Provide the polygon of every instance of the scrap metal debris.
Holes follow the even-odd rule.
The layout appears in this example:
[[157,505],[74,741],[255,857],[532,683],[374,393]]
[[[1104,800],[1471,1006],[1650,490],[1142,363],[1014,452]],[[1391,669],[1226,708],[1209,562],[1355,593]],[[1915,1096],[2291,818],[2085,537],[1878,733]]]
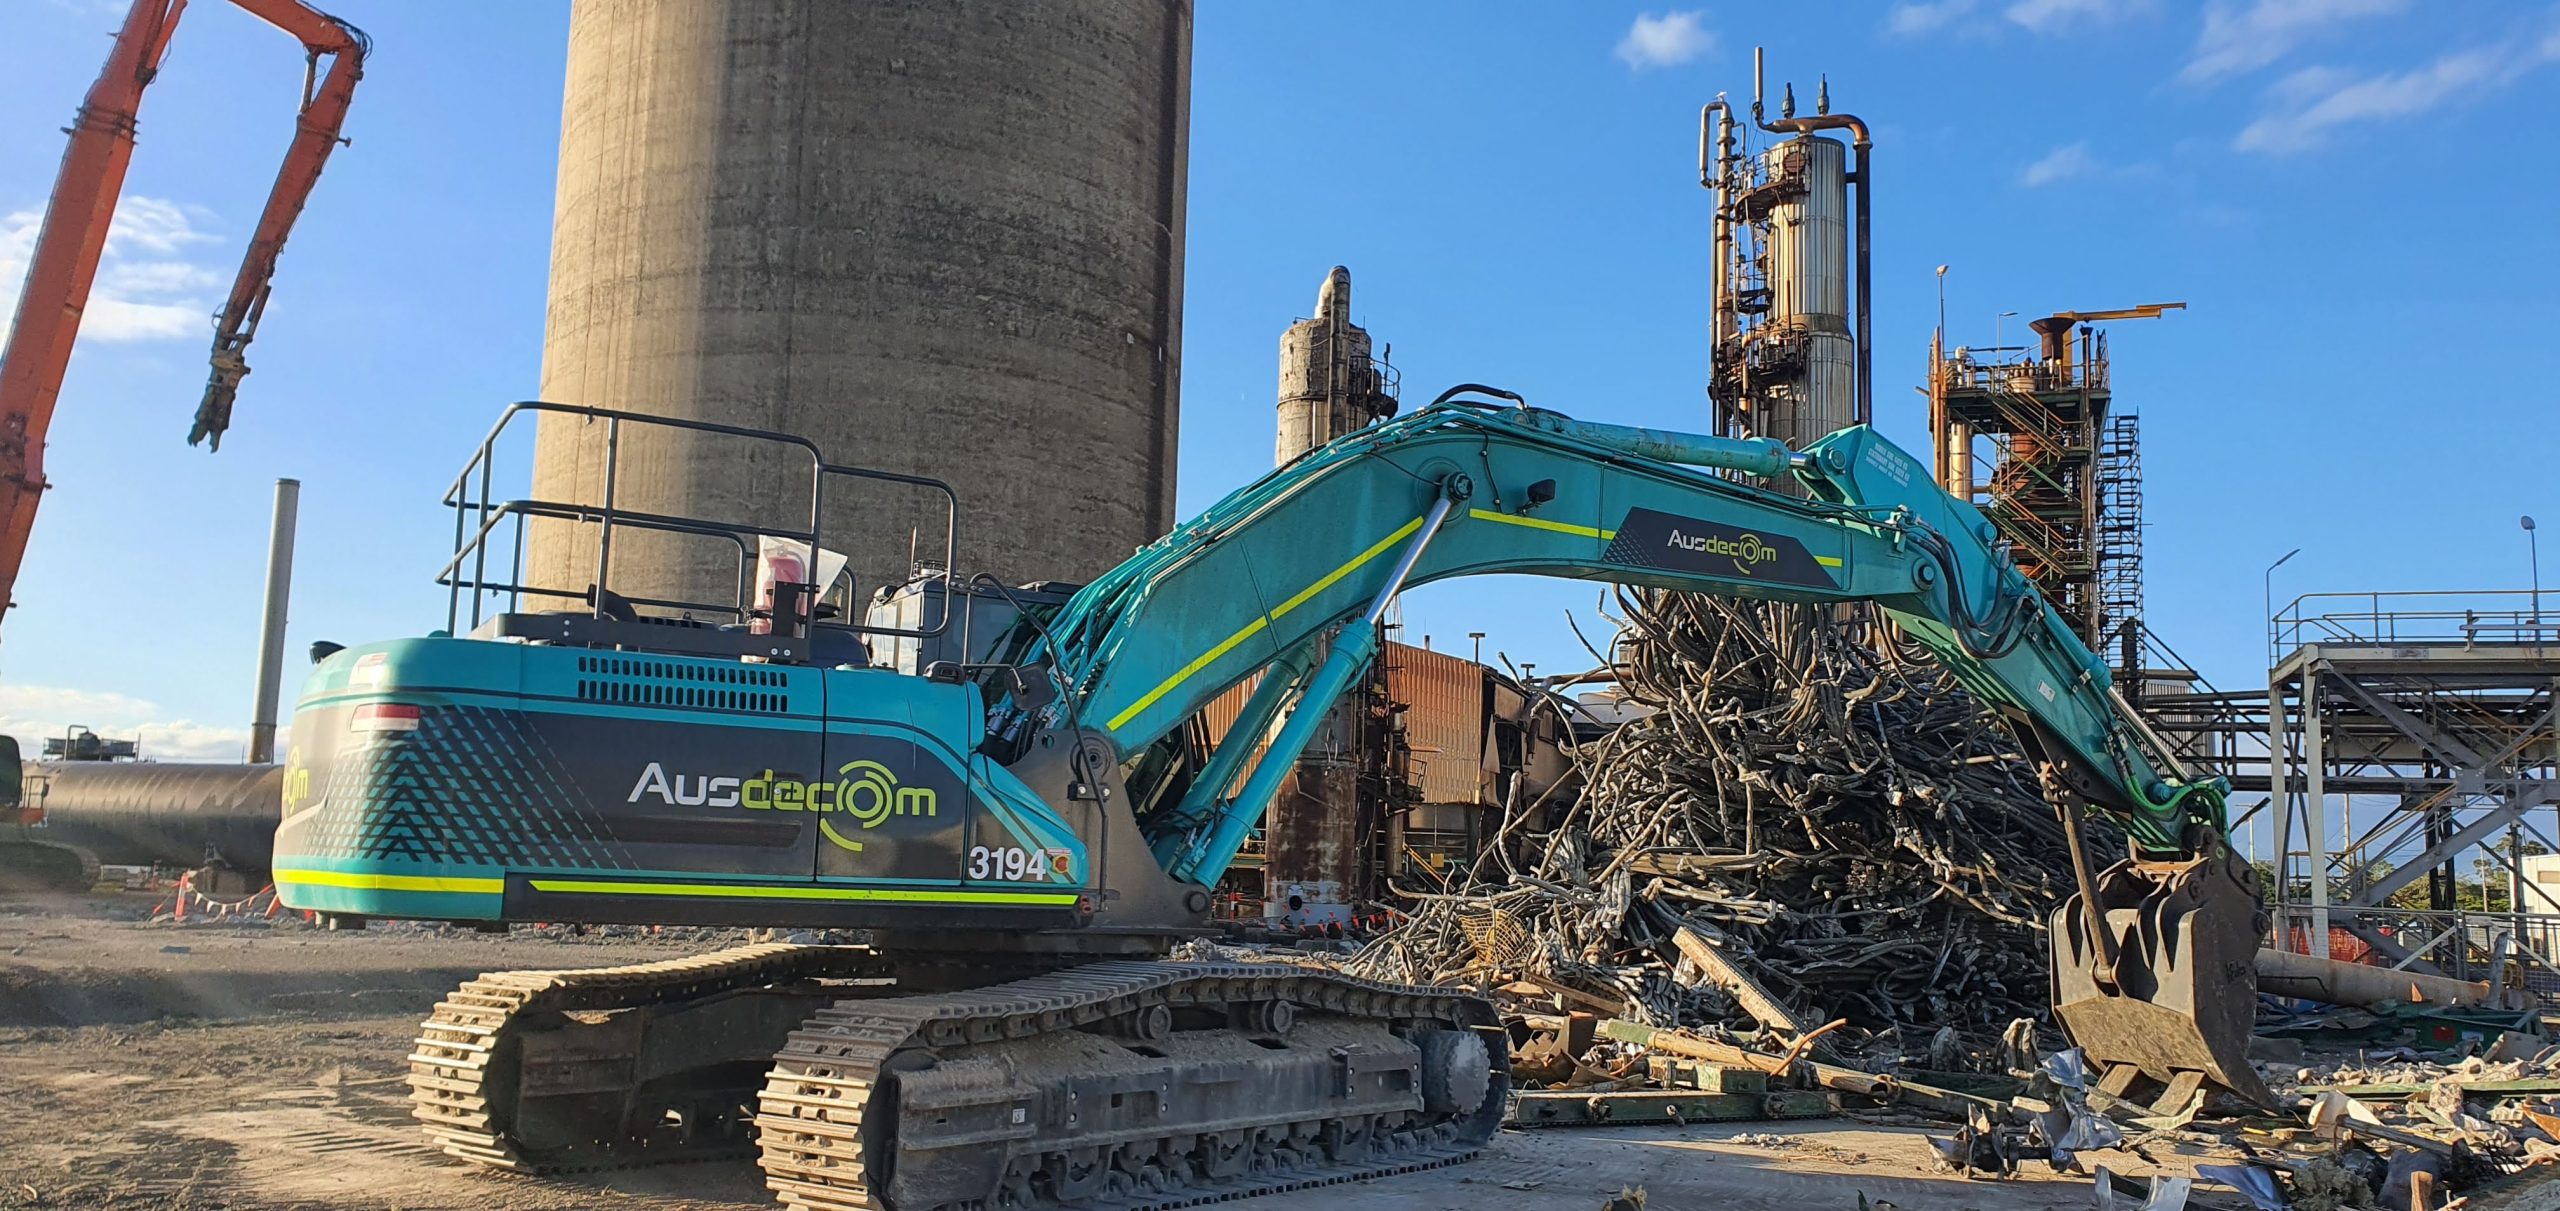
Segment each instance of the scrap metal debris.
[[[2016,742],[1994,716],[1927,657],[1872,623],[1825,608],[1629,592],[1619,596],[1627,615],[1610,659],[1627,699],[1653,712],[1578,750],[1579,789],[1508,807],[1480,859],[1446,892],[1408,892],[1413,914],[1351,960],[1355,972],[1404,982],[1523,982],[1572,1008],[1591,1009],[1661,1025],[1723,1023],[1796,1034],[1808,1023],[1844,1018],[1867,1039],[1920,1048],[1942,1027],[1956,1027],[1989,1053],[2013,1019],[2048,1016],[2044,919],[2072,884],[2063,834]],[[2122,846],[2108,833],[2090,842],[2102,856]]]

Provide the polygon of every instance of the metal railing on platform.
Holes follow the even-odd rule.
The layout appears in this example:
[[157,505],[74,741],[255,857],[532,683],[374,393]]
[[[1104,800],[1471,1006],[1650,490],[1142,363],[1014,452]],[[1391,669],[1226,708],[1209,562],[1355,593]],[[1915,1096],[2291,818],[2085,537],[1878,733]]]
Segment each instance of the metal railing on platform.
[[2555,593],[2551,610],[2545,610],[2538,591],[2508,590],[2342,593],[2306,594],[2287,604],[2270,620],[2272,649],[2279,654],[2310,644],[2387,646],[2516,644],[2527,645],[2560,643],[2560,593]]

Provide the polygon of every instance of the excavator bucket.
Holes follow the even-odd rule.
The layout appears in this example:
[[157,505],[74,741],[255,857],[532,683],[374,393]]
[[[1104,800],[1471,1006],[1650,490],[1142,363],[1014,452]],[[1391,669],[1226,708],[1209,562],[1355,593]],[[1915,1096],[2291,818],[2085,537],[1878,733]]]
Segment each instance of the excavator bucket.
[[2051,918],[2053,1006],[2058,1020],[2111,1092],[2126,1093],[2138,1074],[2169,1086],[2164,1103],[2183,1104],[2202,1080],[2261,1107],[2273,1108],[2276,1102],[2247,1058],[2257,1002],[2256,953],[2267,928],[2252,868],[2228,851],[2181,861],[2123,861],[2096,878],[2097,913],[2076,893]]

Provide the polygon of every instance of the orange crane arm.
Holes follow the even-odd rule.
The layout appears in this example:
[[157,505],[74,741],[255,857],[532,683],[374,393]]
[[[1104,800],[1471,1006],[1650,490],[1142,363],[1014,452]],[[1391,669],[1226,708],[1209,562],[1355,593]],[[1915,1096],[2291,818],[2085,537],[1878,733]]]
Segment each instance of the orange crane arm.
[[[139,104],[159,65],[188,0],[133,0],[104,68],[83,100],[45,213],[7,344],[0,346],[0,611],[9,606],[41,494],[49,485],[43,470],[44,444],[81,320],[95,280],[134,145]],[[238,361],[263,305],[277,252],[332,147],[368,47],[361,32],[296,0],[233,0],[242,7],[299,38],[308,52],[305,101],[291,148],[217,328],[214,379],[197,422],[198,436],[217,436],[227,422],[231,389],[246,370]],[[335,58],[325,82],[312,83],[321,55]]]
[[[333,149],[341,142],[340,130],[370,47],[361,30],[296,0],[232,0],[236,4],[301,40],[307,52],[305,98],[293,139],[224,308],[217,316],[209,382],[188,439],[191,444],[208,441],[215,450],[228,426],[238,383],[249,372],[244,357],[266,302],[279,252]],[[333,58],[326,79],[317,79],[319,58]]]

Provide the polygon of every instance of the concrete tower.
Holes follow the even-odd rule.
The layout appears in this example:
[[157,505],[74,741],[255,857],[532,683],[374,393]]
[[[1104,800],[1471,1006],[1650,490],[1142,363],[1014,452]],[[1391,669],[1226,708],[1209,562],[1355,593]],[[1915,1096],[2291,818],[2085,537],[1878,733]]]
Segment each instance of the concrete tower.
[[[788,432],[813,440],[831,462],[944,479],[960,496],[957,552],[940,552],[944,506],[917,490],[830,480],[823,523],[826,545],[849,552],[862,593],[907,573],[911,556],[1015,579],[1092,577],[1172,525],[1192,15],[1190,0],[576,0],[571,20],[542,398]],[[633,429],[620,438],[616,510],[805,526],[809,467],[789,449]],[[727,603],[735,590],[736,549],[719,541],[615,530],[611,582],[623,595]],[[604,426],[552,417],[538,436],[536,497],[591,504],[601,500]],[[526,573],[531,584],[580,592],[594,579],[596,527],[555,521],[535,528]]]
[[1346,267],[1335,266],[1321,286],[1313,316],[1291,323],[1281,340],[1275,465],[1283,465],[1339,436],[1393,414],[1395,405],[1382,363],[1373,359],[1370,334],[1350,320],[1350,279]]

